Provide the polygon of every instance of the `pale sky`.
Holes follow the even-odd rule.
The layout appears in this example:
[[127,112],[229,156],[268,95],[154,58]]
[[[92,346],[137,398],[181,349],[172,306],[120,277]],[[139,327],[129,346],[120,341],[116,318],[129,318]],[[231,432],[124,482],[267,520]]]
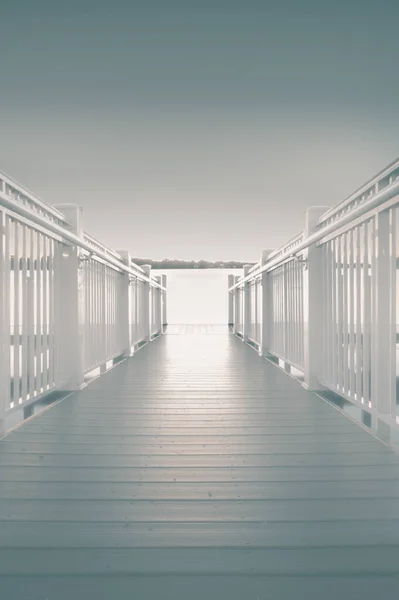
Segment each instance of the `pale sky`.
[[337,203],[399,155],[399,81],[398,77],[399,37],[397,33],[399,2],[392,0],[368,1],[339,0],[237,1],[95,1],[73,0],[66,2],[0,0],[0,168],[50,204],[72,202],[83,206],[86,230],[112,248],[127,248],[137,257],[257,261],[262,248],[276,248],[301,230],[307,206]]

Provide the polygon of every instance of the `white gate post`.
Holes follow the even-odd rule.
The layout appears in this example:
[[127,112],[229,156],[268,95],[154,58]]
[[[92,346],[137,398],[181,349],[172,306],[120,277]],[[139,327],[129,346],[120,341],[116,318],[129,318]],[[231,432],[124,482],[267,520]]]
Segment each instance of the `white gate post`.
[[[151,287],[149,283],[145,282],[142,288],[142,295],[143,309],[141,317],[143,319],[141,331],[143,332],[143,336],[142,341],[145,342],[150,341],[151,337],[151,330],[152,318],[151,314],[152,310],[151,295],[152,294]],[[151,277],[151,265],[143,265],[144,274],[149,278]]]
[[[314,244],[304,251],[303,296],[304,340],[304,387],[308,389],[316,389],[320,387],[319,380],[323,362],[323,334],[322,311],[323,294],[322,283],[322,249]],[[304,240],[315,231],[319,219],[330,207],[316,206],[307,209],[305,217]]]
[[[71,245],[57,244],[55,255],[55,304],[54,308],[55,316],[55,378],[56,384],[59,389],[75,390],[80,388],[84,381],[84,331],[85,327],[84,300],[84,272],[80,258],[81,251],[77,245]],[[55,207],[62,212],[69,225],[68,229],[78,237],[83,238],[82,208],[72,204],[62,204]]]
[[[232,292],[228,291],[228,325],[233,327],[234,323],[234,310],[235,294],[235,290]],[[229,273],[228,278],[228,289],[229,291],[230,287],[234,285],[234,275]]]
[[[241,315],[241,307],[239,303],[239,289],[235,288],[233,292],[233,332],[235,335],[239,331],[239,327]],[[233,275],[233,285],[237,284],[241,277],[239,276]]]
[[[120,328],[120,337],[124,351],[124,357],[130,357],[133,353],[132,329],[131,300],[130,274],[126,272],[121,277],[121,283],[119,303],[119,312],[118,316]],[[129,268],[131,264],[131,253],[127,250],[117,250],[117,251],[123,261]]]
[[[272,286],[273,282],[271,275],[265,272],[263,272],[261,276],[262,295],[261,318],[261,333],[260,354],[265,357],[270,355],[272,345],[273,323],[274,318],[273,307],[273,290]],[[263,249],[261,257],[261,261],[262,267],[267,261],[267,259],[274,250],[270,249]]]
[[[243,341],[248,342],[249,337],[249,333],[251,325],[250,321],[251,319],[251,283],[247,281],[244,285],[243,302],[244,302],[243,317]],[[245,265],[243,268],[243,277],[247,277],[249,270],[253,267],[250,265]]]
[[[153,288],[153,296],[152,294],[153,302],[153,317],[155,325],[154,336],[158,335],[162,329],[162,292],[160,288]],[[162,285],[162,276],[158,275],[153,277],[156,282]]]
[[10,257],[7,251],[9,246],[5,238],[9,235],[9,229],[6,225],[7,216],[4,212],[0,211],[1,240],[0,249],[0,437],[6,433],[6,417],[10,404],[10,388],[11,382],[10,359],[10,338],[11,334],[10,311]]
[[375,293],[376,303],[373,322],[371,326],[373,351],[371,368],[372,382],[372,394],[371,399],[373,404],[377,409],[378,416],[385,420],[396,422],[396,272],[396,221],[395,208],[392,212],[388,209],[380,212],[375,216],[376,248],[375,260],[376,268],[376,275],[374,279],[376,287]]
[[[163,290],[162,295],[162,327],[165,327],[167,324],[167,292]],[[162,278],[162,285],[166,290],[167,286],[167,275],[163,273]]]

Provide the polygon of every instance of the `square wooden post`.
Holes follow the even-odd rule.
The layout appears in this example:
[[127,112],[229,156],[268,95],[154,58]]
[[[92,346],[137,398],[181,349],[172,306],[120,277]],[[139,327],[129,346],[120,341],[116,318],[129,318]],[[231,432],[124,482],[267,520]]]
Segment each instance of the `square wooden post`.
[[[167,324],[167,291],[163,291],[162,294],[162,325],[164,328]],[[167,275],[163,273],[162,278],[162,286],[167,289]]]
[[387,421],[396,423],[396,272],[396,220],[395,209],[391,210],[380,211],[375,217],[375,235],[374,244],[376,273],[372,283],[376,286],[375,293],[375,306],[373,323],[371,323],[372,346],[371,367],[371,400],[378,413],[378,416]]
[[[243,341],[248,343],[251,324],[251,283],[247,281],[244,285],[243,302],[244,302],[243,313]],[[250,265],[245,265],[243,268],[243,275],[245,278],[248,274],[252,266]]]
[[[151,337],[152,321],[152,314],[151,316],[152,308],[151,296],[152,294],[151,287],[149,283],[145,282],[142,287],[142,310],[141,315],[142,321],[140,329],[144,333],[141,341],[145,342],[150,341]],[[151,265],[143,265],[144,274],[149,278],[151,277]]]
[[[228,292],[228,325],[232,327],[234,324],[234,312],[235,294],[235,290],[231,292],[229,291]],[[228,278],[228,291],[230,287],[234,285],[234,275],[229,273]]]
[[[55,255],[55,304],[54,308],[55,316],[55,379],[58,389],[74,390],[79,389],[84,382],[85,367],[84,363],[85,325],[84,284],[84,272],[81,262],[81,251],[78,245],[71,245],[57,244]],[[82,208],[72,204],[62,204],[55,207],[62,212],[69,225],[69,230],[79,237],[83,238]]]
[[[131,302],[131,293],[132,288],[130,282],[131,276],[126,271],[121,278],[118,319],[119,320],[120,334],[124,350],[124,356],[128,357],[132,356],[133,352],[132,327]],[[129,268],[131,264],[131,253],[127,250],[117,250],[117,251],[123,261]]]
[[[153,335],[157,335],[161,332],[162,328],[162,291],[158,288],[153,288],[152,293],[153,306],[152,307],[152,315],[154,327],[153,330]],[[158,275],[153,277],[156,282],[162,285],[162,276]]]
[[[261,276],[262,295],[261,314],[261,333],[260,354],[265,357],[270,355],[270,351],[272,346],[273,322],[274,317],[273,308],[273,297],[272,278],[270,274],[263,272]],[[266,263],[269,256],[275,250],[269,249],[262,250],[261,261],[262,266]]]
[[[303,296],[304,342],[304,388],[317,390],[321,387],[319,381],[322,372],[323,358],[323,337],[322,308],[323,299],[322,276],[322,255],[321,248],[314,244],[304,251]],[[319,219],[329,208],[324,206],[316,206],[307,209],[305,217],[304,240],[315,232]]]
[[11,322],[10,324],[10,277],[11,263],[9,251],[9,218],[7,214],[0,210],[1,239],[0,250],[0,437],[6,433],[6,417],[10,406],[11,394],[11,375],[10,352]]

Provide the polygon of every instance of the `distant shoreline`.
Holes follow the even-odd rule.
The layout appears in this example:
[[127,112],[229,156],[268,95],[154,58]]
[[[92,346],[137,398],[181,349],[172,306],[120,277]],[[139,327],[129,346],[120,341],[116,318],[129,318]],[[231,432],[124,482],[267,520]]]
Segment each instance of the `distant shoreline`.
[[136,258],[132,258],[132,260],[137,266],[150,265],[152,269],[223,269],[241,269],[246,265],[254,265],[257,263],[252,263],[233,261],[219,261],[215,262],[205,261],[187,261],[167,259],[166,260],[156,261],[150,259]]

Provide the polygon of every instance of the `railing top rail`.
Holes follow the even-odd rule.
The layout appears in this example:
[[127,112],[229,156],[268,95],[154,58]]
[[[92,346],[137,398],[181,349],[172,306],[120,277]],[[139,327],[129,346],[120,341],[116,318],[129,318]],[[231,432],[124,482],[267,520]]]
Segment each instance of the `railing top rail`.
[[58,210],[54,207],[44,202],[34,194],[14,180],[13,178],[1,171],[0,172],[0,194],[8,196],[12,189],[14,199],[22,205],[28,206],[33,210],[44,216],[48,216],[50,220],[55,219],[60,224],[66,224],[68,223],[63,213]]
[[[65,242],[78,247],[93,256],[96,256],[107,263],[128,274],[155,287],[159,288],[166,292],[166,289],[154,279],[145,275],[141,267],[125,264],[119,255],[112,252],[101,245],[93,244],[94,238],[85,233],[83,239],[73,233],[66,228],[67,223],[63,215],[42,202],[44,213],[35,210],[35,208],[20,202],[4,190],[0,190],[0,205],[12,212],[54,234],[60,238]],[[60,223],[48,217],[51,212],[57,213],[61,216]]]
[[353,210],[359,203],[364,202],[371,196],[374,195],[395,181],[399,176],[399,157],[391,163],[372,178],[365,183],[348,197],[331,208],[320,217],[318,227],[321,228],[330,222],[333,218],[337,218],[341,212]]
[[294,248],[300,244],[303,239],[304,234],[303,231],[301,231],[293,237],[287,242],[279,248],[275,250],[269,255],[268,260],[270,260],[276,258],[285,252]]
[[[301,242],[303,238],[303,231],[297,234],[282,246],[274,250],[269,254],[268,259],[269,260],[278,256],[284,252],[285,250],[290,249]],[[258,261],[255,265],[254,264],[248,272],[248,276],[259,269],[262,265],[261,261]]]
[[366,199],[363,203],[357,205],[349,212],[343,212],[337,219],[333,220],[300,242],[292,249],[286,250],[280,254],[272,256],[264,265],[257,270],[244,277],[235,284],[229,288],[229,292],[241,286],[246,282],[258,276],[262,273],[270,270],[311,246],[337,230],[390,200],[399,194],[399,177],[382,189]]
[[[83,234],[84,238],[93,248],[93,250],[98,250],[102,251],[108,255],[120,261],[123,260],[119,253],[115,251],[110,249],[100,242],[95,238],[86,232],[84,230]],[[138,271],[144,273],[144,269],[136,264],[131,260],[130,266]]]

